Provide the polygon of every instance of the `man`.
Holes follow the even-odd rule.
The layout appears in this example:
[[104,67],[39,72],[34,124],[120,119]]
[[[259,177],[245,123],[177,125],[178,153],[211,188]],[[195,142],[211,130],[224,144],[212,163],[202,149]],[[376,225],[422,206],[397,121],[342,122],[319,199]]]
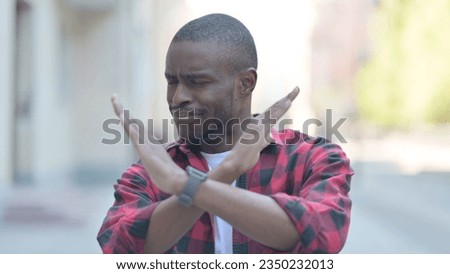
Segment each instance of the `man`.
[[276,131],[269,129],[287,110],[299,92],[298,87],[259,116],[253,117],[251,111],[251,99],[257,78],[257,56],[252,36],[243,24],[234,18],[221,14],[211,14],[192,21],[181,28],[172,40],[166,57],[167,101],[180,137],[179,141],[165,147],[140,136],[138,128],[124,119],[122,108],[114,95],[112,101],[115,110],[132,141],[141,160],[125,171],[115,186],[115,201],[108,213],[98,234],[98,240],[104,253],[339,253],[345,242],[349,226],[351,202],[348,196],[352,171],[345,153],[338,146],[320,138],[314,139],[293,130]]

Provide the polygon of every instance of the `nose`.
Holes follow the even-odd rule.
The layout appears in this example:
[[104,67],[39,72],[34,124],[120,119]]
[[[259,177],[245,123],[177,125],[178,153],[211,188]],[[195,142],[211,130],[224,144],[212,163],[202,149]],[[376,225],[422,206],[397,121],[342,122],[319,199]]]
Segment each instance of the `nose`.
[[186,105],[189,105],[192,101],[192,96],[190,90],[184,85],[180,83],[181,84],[178,84],[172,97],[170,101],[170,105],[173,107],[182,107]]

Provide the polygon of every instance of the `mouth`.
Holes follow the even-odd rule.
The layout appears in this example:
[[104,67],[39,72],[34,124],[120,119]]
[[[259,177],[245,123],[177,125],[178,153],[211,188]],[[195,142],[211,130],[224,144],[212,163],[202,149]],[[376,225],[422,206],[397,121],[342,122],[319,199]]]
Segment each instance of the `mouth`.
[[200,120],[203,116],[205,112],[203,110],[193,109],[177,109],[172,111],[171,111],[173,118],[178,121],[183,122],[189,122],[196,121],[200,122]]

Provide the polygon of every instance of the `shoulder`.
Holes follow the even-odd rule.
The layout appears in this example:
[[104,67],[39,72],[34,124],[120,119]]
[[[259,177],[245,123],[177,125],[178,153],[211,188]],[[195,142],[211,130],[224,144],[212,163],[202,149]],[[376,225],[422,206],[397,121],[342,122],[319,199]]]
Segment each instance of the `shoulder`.
[[330,141],[324,138],[320,137],[313,137],[299,131],[291,129],[286,129],[279,131],[273,130],[272,133],[273,142],[280,146],[289,151],[295,152],[306,152],[316,148],[322,147],[327,148],[334,145]]
[[343,150],[338,144],[330,142],[329,140],[321,137],[313,137],[296,130],[288,129],[280,131],[272,131],[272,135],[275,143],[290,156],[299,156],[306,162],[313,163],[321,160],[325,160],[331,163],[338,161],[343,161],[349,163],[349,159]]

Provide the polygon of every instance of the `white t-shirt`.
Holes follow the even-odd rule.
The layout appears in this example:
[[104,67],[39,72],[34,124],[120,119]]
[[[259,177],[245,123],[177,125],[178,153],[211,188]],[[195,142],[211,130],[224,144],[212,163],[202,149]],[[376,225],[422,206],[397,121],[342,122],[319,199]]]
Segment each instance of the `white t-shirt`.
[[[213,225],[215,240],[215,254],[233,254],[232,235],[232,226],[221,218],[217,216],[213,215]],[[228,154],[230,152],[228,151],[220,153],[212,154],[201,152],[202,155],[208,163],[210,171],[211,170],[221,163]],[[235,180],[232,184],[233,188],[236,184]]]

